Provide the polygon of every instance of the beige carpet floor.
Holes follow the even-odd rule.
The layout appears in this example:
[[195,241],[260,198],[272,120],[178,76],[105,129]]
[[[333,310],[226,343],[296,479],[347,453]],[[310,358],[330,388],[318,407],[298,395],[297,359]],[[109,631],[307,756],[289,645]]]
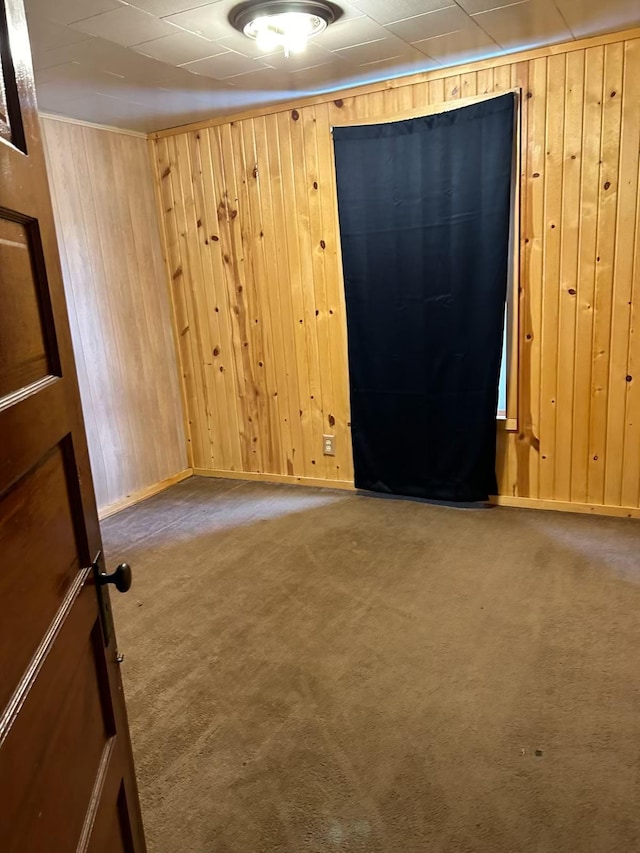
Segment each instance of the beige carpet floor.
[[638,853],[640,849],[640,522],[510,509],[464,510],[322,490],[194,478],[103,523],[109,566],[125,558],[133,564],[134,584],[129,594],[112,596],[150,853],[558,853]]

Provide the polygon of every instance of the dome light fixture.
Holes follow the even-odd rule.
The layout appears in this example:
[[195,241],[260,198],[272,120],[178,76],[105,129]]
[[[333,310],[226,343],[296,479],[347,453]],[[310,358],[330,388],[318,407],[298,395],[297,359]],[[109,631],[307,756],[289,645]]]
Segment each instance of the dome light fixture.
[[233,27],[255,41],[260,49],[265,53],[272,53],[282,48],[287,59],[291,54],[303,52],[310,38],[324,31],[326,27],[341,16],[342,10],[332,3],[321,0],[253,0],[234,8],[229,16],[229,20]]

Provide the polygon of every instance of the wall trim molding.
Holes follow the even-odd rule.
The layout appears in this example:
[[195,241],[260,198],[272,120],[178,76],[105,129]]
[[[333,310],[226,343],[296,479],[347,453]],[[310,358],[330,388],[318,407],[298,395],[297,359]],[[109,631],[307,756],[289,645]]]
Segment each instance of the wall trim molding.
[[96,130],[100,130],[124,135],[143,139],[147,139],[148,134],[141,132],[128,129],[120,128],[113,126],[100,124],[61,115],[40,111],[38,114],[41,119],[61,122],[90,128]]
[[266,482],[337,489],[351,491],[356,491],[353,482],[340,480],[329,480],[291,475],[285,475],[256,472],[243,472],[214,469],[193,468],[193,476],[199,476],[215,478]]
[[492,505],[539,510],[546,510],[604,516],[630,518],[640,518],[640,507],[602,505],[520,497],[503,495],[499,496],[491,496],[489,501]]
[[285,112],[294,106],[298,109],[332,102],[338,99],[350,98],[444,78],[450,75],[464,74],[513,64],[608,44],[640,38],[640,27],[618,31],[547,45],[527,50],[501,53],[495,56],[459,65],[442,66],[426,71],[399,76],[372,83],[338,89],[330,92],[293,99],[289,97],[283,101],[258,106],[248,110],[216,116],[200,121],[150,132],[147,137],[154,140],[252,118]]
[[143,489],[137,491],[116,502],[109,505],[99,511],[98,516],[101,521],[114,515],[169,488],[174,485],[192,476],[193,471],[190,467],[180,472]]

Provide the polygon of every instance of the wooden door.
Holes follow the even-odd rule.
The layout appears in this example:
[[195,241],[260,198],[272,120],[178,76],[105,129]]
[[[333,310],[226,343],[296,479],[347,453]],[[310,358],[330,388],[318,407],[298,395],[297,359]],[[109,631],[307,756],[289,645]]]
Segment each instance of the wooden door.
[[0,46],[2,75],[0,81],[0,850],[4,853],[64,853],[84,850],[93,853],[142,853],[145,849],[128,729],[107,590],[104,584],[100,537],[39,128],[25,18],[21,0],[0,0]]

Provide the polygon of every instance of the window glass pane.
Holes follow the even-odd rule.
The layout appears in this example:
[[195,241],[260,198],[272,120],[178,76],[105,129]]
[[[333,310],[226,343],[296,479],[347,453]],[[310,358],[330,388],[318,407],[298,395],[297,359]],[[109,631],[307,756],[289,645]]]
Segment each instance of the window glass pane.
[[498,398],[497,417],[506,417],[507,399],[507,323],[505,318],[503,337],[502,359],[501,364],[499,382]]

